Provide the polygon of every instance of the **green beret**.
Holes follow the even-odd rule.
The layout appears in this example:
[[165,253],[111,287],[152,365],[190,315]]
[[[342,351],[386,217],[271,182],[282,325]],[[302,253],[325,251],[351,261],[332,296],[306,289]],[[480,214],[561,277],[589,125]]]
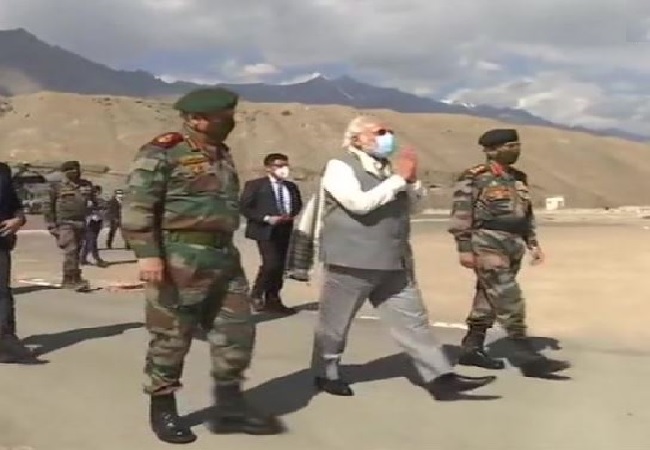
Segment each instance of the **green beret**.
[[239,98],[238,94],[223,88],[204,88],[192,91],[186,94],[176,101],[172,108],[185,113],[196,114],[204,114],[222,111],[234,108],[238,103]]
[[79,161],[65,161],[61,166],[61,171],[81,170],[80,169],[80,165]]
[[507,143],[520,141],[519,140],[518,132],[514,129],[493,129],[488,131],[487,131],[481,135],[478,141],[479,145],[490,148],[491,147],[496,147]]

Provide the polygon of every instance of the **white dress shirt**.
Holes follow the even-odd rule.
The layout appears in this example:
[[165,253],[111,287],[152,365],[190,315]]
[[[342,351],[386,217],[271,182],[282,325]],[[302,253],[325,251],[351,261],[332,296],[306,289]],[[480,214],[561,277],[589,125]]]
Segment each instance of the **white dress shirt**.
[[[288,187],[285,182],[280,182],[272,176],[268,176],[270,181],[276,203],[277,205],[279,198],[278,193],[280,188],[282,191],[282,195],[283,205],[286,212],[290,215],[291,209],[291,195]],[[266,216],[262,219],[266,222],[269,222],[271,216]]]
[[276,203],[279,199],[279,190],[282,189],[282,197],[284,210],[289,214],[291,210],[291,201],[290,192],[286,184],[286,183],[279,181],[273,177],[269,176],[273,190],[275,198],[276,198]]
[[384,181],[372,189],[364,192],[352,168],[341,160],[333,159],[328,162],[323,175],[322,186],[330,195],[346,209],[357,214],[366,214],[379,207],[393,200],[400,191],[407,190],[411,201],[411,213],[417,213],[421,208],[422,203],[420,200],[427,194],[420,181],[410,184],[403,178],[396,174],[392,174],[389,166],[382,168],[380,163],[365,153],[350,147],[349,151],[359,156],[362,166],[367,172],[379,175],[389,176]]

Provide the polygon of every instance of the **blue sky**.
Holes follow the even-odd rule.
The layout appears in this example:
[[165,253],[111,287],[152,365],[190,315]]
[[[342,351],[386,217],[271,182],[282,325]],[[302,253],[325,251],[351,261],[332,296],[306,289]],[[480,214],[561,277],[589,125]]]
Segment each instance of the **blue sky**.
[[354,0],[237,0],[0,0],[11,7],[0,8],[0,28],[25,28],[44,40],[116,68],[144,69],[168,80],[182,79],[205,82],[291,82],[303,80],[317,72],[332,77],[346,74],[371,83],[447,100],[524,108],[547,119],[569,124],[596,127],[615,127],[646,134],[650,117],[650,41],[645,35],[650,26],[650,2],[646,0],[522,0]]

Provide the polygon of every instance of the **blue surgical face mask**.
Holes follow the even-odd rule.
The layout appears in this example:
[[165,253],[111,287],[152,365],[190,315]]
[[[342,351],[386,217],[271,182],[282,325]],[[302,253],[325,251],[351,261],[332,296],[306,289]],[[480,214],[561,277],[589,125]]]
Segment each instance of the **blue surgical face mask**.
[[378,158],[388,158],[396,151],[397,147],[396,141],[394,136],[392,132],[387,132],[383,134],[376,137],[376,146],[374,150],[369,153]]

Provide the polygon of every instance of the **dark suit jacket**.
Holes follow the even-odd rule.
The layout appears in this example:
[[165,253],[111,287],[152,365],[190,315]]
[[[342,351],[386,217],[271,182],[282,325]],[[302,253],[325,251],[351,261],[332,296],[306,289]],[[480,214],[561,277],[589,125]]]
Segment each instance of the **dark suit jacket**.
[[[281,215],[277,205],[275,193],[269,177],[264,177],[250,180],[245,183],[240,199],[240,204],[241,212],[247,221],[245,235],[247,238],[260,241],[263,240],[270,240],[276,233],[290,235],[293,226],[293,222],[272,226],[264,221],[264,216],[274,216]],[[285,184],[290,194],[291,211],[290,215],[295,218],[299,214],[302,209],[302,200],[298,186],[294,183],[286,180]]]
[[[0,221],[11,219],[17,217],[18,213],[22,211],[22,203],[19,198],[13,184],[12,176],[10,167],[6,164],[0,162]],[[0,248],[12,250],[14,246],[16,238],[14,234],[10,236],[4,237],[0,236]]]

